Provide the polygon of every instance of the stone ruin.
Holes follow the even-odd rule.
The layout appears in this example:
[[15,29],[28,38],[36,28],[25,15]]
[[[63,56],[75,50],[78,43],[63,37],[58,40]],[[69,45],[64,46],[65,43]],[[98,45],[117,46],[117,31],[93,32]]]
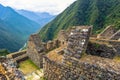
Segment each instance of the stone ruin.
[[13,59],[15,63],[16,62],[19,63],[20,62],[28,59],[28,56],[26,52],[28,51],[26,50],[22,50],[24,51],[20,51],[12,53],[7,55],[7,57]]
[[29,57],[37,66],[42,67],[43,65],[43,64],[42,61],[43,63],[42,57],[45,53],[45,49],[46,50],[44,46],[45,44],[44,45],[40,38],[38,34],[34,34],[32,35],[31,35],[28,42],[27,53]]
[[[56,49],[50,52],[43,57],[43,63],[44,77],[49,80],[119,80],[120,78],[120,62],[113,61],[112,59],[108,59],[112,56],[115,56],[110,53],[109,57],[105,58],[101,58],[109,54],[106,53],[108,53],[112,50],[110,50],[111,48],[106,47],[104,48],[101,48],[104,46],[100,46],[101,49],[109,49],[106,52],[103,53],[105,53],[104,56],[99,57],[95,56],[91,56],[91,54],[88,55],[86,52],[86,48],[88,52],[88,48],[90,47],[91,48],[89,45],[89,39],[91,31],[92,28],[89,26],[81,26],[74,28],[65,40],[66,44],[66,46],[63,46]],[[114,43],[115,45],[117,44],[115,43]],[[90,40],[91,42],[91,37]],[[112,43],[111,41],[110,43]],[[101,45],[100,43],[99,45]],[[87,47],[88,45],[89,47]],[[64,47],[64,51],[63,49]],[[93,43],[92,44],[93,46]],[[112,48],[113,50],[113,47]]]
[[103,39],[114,40],[119,40],[120,38],[120,30],[116,30],[114,26],[111,25],[107,27],[99,34],[98,34],[97,38],[99,39]]
[[[116,80],[120,80],[120,62],[113,61],[112,59],[120,54],[120,41],[118,41],[119,35],[119,31],[116,32],[116,31],[112,26],[108,27],[100,34],[99,34],[97,38],[91,37],[90,37],[92,29],[92,27],[90,26],[76,26],[73,28],[68,32],[67,32],[63,30],[59,32],[57,39],[53,40],[54,41],[49,41],[46,43],[42,42],[39,35],[38,34],[34,34],[30,36],[28,43],[27,52],[26,50],[27,55],[35,64],[41,68],[43,68],[44,73],[44,77],[49,80],[106,80],[110,79],[111,80],[115,79]],[[114,33],[114,37],[118,36],[116,40],[112,40],[113,36],[112,36]],[[112,31],[110,34],[106,31],[110,31],[108,30]]]
[[15,62],[11,59],[4,57],[0,57],[0,80],[25,80],[23,73],[17,69],[17,67],[16,62]]
[[115,35],[116,30],[117,31],[114,27],[114,26],[111,25],[107,27],[99,34],[98,34],[97,38],[105,39],[109,39],[114,33]]
[[92,27],[85,26],[83,27],[77,27],[73,30],[71,32],[69,36],[68,37],[67,47],[65,51],[65,55],[77,58],[79,59],[80,57],[81,59],[82,53],[85,53],[89,39],[92,29]]
[[114,57],[119,56],[120,56],[120,47],[119,49],[120,45],[120,40],[119,42],[120,36],[120,30],[116,30],[114,26],[107,26],[109,27],[105,28],[105,30],[104,30],[99,34],[98,34],[97,38],[95,37],[91,37],[87,48],[87,54],[89,54],[102,57],[107,58],[113,59]]
[[34,34],[30,36],[28,43],[27,52],[28,56],[38,67],[42,68],[43,66],[43,56],[48,52],[54,49],[59,47],[60,45],[60,44],[59,40],[56,39],[52,41],[48,41],[47,43],[42,42],[38,34]]
[[110,37],[110,40],[119,40],[120,38],[120,30],[117,31],[117,32]]

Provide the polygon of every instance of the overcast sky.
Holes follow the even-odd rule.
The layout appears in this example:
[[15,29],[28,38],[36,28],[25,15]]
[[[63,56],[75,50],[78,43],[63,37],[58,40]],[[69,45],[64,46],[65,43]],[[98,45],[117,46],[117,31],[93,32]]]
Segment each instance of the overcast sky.
[[61,12],[67,7],[75,1],[77,0],[0,0],[0,4],[4,5],[5,6],[9,6],[16,9],[23,9],[32,11],[41,12],[48,12],[52,14],[57,14]]

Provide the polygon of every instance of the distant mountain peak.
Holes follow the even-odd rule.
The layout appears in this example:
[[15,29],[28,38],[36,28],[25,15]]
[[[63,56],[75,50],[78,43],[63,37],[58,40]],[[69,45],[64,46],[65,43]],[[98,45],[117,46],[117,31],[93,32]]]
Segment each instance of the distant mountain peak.
[[35,12],[22,9],[20,10],[16,10],[16,12],[17,12],[25,17],[27,17],[27,18],[36,22],[40,24],[42,25],[40,26],[43,26],[47,23],[54,19],[56,17],[53,15],[48,14],[50,13],[44,12]]

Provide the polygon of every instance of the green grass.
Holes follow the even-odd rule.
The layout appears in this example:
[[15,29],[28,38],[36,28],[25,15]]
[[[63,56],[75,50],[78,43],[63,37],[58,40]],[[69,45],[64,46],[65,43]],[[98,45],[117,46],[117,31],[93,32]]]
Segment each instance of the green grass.
[[120,56],[116,56],[112,59],[115,61],[120,62]]
[[5,49],[0,49],[0,56],[5,56],[9,54],[9,51]]
[[28,60],[24,61],[19,64],[19,68],[24,74],[28,74],[33,72],[39,69],[39,67],[34,64],[29,58]]

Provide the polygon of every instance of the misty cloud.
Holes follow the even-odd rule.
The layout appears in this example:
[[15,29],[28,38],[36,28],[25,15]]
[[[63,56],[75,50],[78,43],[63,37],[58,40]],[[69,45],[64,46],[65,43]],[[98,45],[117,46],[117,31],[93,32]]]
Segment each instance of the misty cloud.
[[72,3],[76,0],[0,0],[0,4],[3,4],[5,6],[9,6],[16,9],[23,9],[32,11],[41,12],[48,12],[52,14],[57,14],[61,12]]

